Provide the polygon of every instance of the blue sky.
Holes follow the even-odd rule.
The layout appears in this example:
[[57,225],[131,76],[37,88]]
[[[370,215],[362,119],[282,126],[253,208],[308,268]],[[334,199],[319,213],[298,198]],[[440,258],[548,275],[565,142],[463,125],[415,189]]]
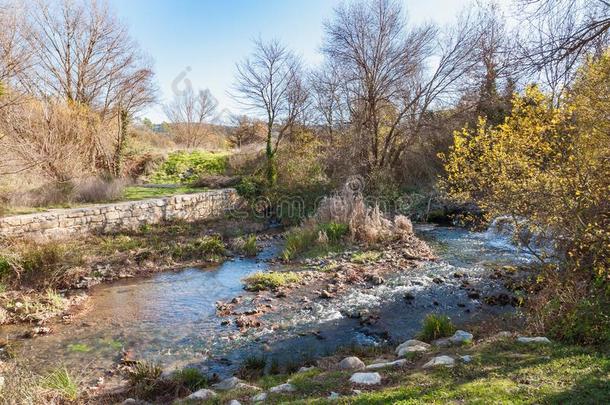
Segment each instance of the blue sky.
[[[322,60],[318,52],[322,38],[322,22],[332,17],[333,9],[340,0],[141,0],[110,0],[111,5],[142,48],[152,58],[160,93],[160,103],[171,100],[173,82],[178,79],[178,86],[184,85],[180,78],[187,78],[195,89],[209,88],[219,102],[219,110],[226,109],[237,113],[240,107],[227,94],[232,84],[235,71],[235,63],[248,55],[252,47],[252,39],[260,35],[263,39],[278,38],[296,52],[311,66]],[[440,24],[449,22],[471,0],[403,0],[411,22],[435,21]],[[155,123],[166,119],[161,106],[153,106],[140,115],[151,118]]]

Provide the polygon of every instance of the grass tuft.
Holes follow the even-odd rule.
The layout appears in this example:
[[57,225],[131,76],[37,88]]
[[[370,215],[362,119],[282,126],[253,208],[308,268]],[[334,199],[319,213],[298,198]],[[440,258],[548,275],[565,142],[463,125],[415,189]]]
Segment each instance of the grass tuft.
[[301,276],[293,272],[258,272],[244,279],[245,289],[249,291],[259,291],[269,289],[273,290],[285,285],[298,282],[301,280]]
[[428,314],[422,324],[422,330],[419,335],[420,338],[425,341],[430,341],[441,338],[450,336],[454,333],[456,329],[453,323],[449,317],[445,315],[435,314]]
[[79,388],[74,379],[65,367],[61,367],[51,371],[42,381],[42,387],[53,391],[67,401],[75,401],[79,395]]

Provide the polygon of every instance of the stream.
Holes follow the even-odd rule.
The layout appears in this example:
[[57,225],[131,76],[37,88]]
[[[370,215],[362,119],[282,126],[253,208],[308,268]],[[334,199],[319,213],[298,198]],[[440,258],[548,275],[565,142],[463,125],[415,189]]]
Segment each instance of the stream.
[[[20,353],[37,367],[49,367],[60,364],[96,379],[117,365],[122,349],[129,349],[137,358],[158,362],[166,369],[191,365],[222,375],[231,375],[248,356],[263,356],[278,362],[305,362],[321,355],[329,354],[343,346],[393,344],[414,336],[427,312],[447,313],[457,324],[483,316],[493,316],[515,310],[511,305],[487,305],[480,298],[469,296],[463,287],[465,279],[483,295],[505,292],[502,281],[489,277],[496,266],[526,264],[533,258],[515,248],[504,236],[489,232],[477,233],[458,228],[420,225],[415,228],[417,235],[428,242],[440,259],[390,275],[383,284],[366,289],[354,289],[341,299],[317,300],[297,311],[285,312],[279,310],[262,316],[280,325],[278,329],[252,328],[241,334],[234,325],[223,325],[223,318],[217,315],[215,302],[241,296],[244,309],[256,294],[243,291],[241,279],[252,273],[278,267],[268,261],[279,253],[282,244],[277,240],[269,240],[257,258],[234,258],[216,267],[201,269],[191,268],[178,271],[158,273],[145,278],[133,278],[95,287],[90,291],[90,310],[76,318],[69,324],[55,323],[51,334],[21,341]],[[378,315],[374,324],[363,324],[355,315],[363,311],[373,312]],[[24,326],[7,326],[0,329],[3,337],[14,337],[24,331]]]

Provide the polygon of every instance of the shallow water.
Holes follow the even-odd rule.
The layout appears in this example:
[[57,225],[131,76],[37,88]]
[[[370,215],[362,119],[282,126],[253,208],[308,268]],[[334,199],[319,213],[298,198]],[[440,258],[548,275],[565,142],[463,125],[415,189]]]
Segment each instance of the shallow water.
[[[132,350],[136,358],[156,361],[168,368],[193,364],[210,371],[228,374],[247,356],[262,355],[278,361],[302,361],[331,352],[342,346],[394,343],[413,336],[427,313],[435,311],[449,314],[457,323],[482,315],[487,316],[512,310],[512,307],[491,307],[467,297],[467,292],[460,288],[461,280],[452,276],[456,271],[467,274],[469,282],[483,292],[503,291],[500,281],[489,279],[490,265],[523,263],[532,260],[501,237],[488,233],[475,233],[460,229],[423,225],[416,228],[417,233],[433,247],[441,260],[393,274],[381,285],[365,290],[355,289],[340,300],[320,300],[299,311],[285,312],[280,311],[262,316],[281,325],[278,330],[252,329],[244,334],[238,334],[234,326],[222,326],[214,302],[242,295],[246,303],[254,296],[243,291],[240,280],[251,273],[269,269],[270,265],[264,260],[276,255],[280,247],[275,242],[264,249],[257,259],[236,258],[214,268],[159,273],[146,278],[129,279],[95,288],[91,291],[92,310],[69,325],[55,325],[51,335],[23,341],[23,355],[42,367],[59,363],[97,375],[117,364],[121,348]],[[369,311],[380,315],[375,325],[361,325],[355,314]],[[4,328],[3,335],[16,333],[20,328]],[[432,281],[435,276],[444,279],[440,285]],[[407,293],[415,299],[404,300]]]

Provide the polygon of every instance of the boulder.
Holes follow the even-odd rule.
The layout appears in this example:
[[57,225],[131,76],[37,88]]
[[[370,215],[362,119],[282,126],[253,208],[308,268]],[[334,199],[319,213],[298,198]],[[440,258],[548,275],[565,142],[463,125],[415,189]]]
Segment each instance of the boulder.
[[401,367],[405,364],[406,364],[407,360],[403,359],[393,361],[389,362],[384,362],[376,363],[369,365],[365,367],[365,370],[373,370],[391,367]]
[[339,364],[339,368],[342,370],[361,370],[365,368],[365,363],[361,361],[358,357],[352,356],[351,357],[347,357],[342,360]]
[[296,391],[296,387],[293,385],[289,383],[285,383],[271,388],[270,387],[269,392],[274,393],[287,393]]
[[440,366],[452,367],[455,363],[455,360],[451,357],[446,355],[442,355],[433,358],[425,364],[424,364],[423,368],[428,368]]
[[197,391],[188,396],[187,399],[192,400],[207,400],[212,398],[216,396],[217,395],[214,391],[207,389],[201,389]]
[[268,395],[266,392],[262,392],[262,393],[255,395],[257,396],[252,397],[252,401],[255,402],[261,402],[266,400]]
[[430,344],[414,339],[411,339],[404,342],[397,347],[395,351],[396,354],[401,357],[408,353],[415,352],[424,352],[430,350]]
[[451,341],[447,338],[440,338],[442,339],[437,339],[431,342],[432,345],[435,346],[444,348],[446,347],[450,347],[451,345]]
[[239,384],[243,384],[243,381],[236,377],[231,377],[226,379],[225,379],[216,384],[212,385],[212,387],[218,390],[225,391],[230,390],[236,388]]
[[547,337],[543,337],[539,336],[535,337],[527,337],[521,336],[517,338],[517,342],[520,343],[528,344],[535,343],[546,344],[550,344],[551,342]]
[[471,333],[461,330],[457,330],[454,334],[454,335],[449,338],[449,341],[454,345],[461,345],[463,344],[472,342],[473,336]]
[[381,375],[376,372],[370,372],[368,373],[362,372],[356,373],[351,376],[350,381],[355,384],[370,385],[376,385],[381,383]]

